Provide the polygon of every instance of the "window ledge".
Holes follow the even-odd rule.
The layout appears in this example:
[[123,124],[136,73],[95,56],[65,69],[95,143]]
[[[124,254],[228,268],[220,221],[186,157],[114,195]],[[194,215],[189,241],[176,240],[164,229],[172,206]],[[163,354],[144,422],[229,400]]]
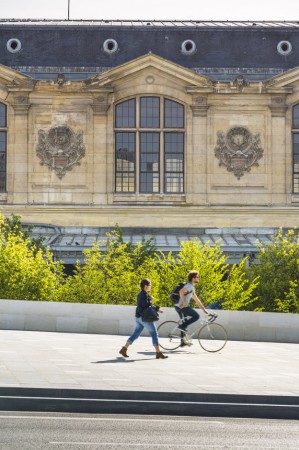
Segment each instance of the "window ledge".
[[7,201],[7,193],[0,193],[0,203],[6,203]]
[[299,194],[293,194],[291,198],[291,202],[294,203],[298,203],[299,205]]
[[123,202],[130,203],[137,203],[135,204],[142,203],[170,203],[168,202],[175,203],[186,203],[186,194],[122,194],[118,193],[113,195],[113,202],[116,203],[125,203]]

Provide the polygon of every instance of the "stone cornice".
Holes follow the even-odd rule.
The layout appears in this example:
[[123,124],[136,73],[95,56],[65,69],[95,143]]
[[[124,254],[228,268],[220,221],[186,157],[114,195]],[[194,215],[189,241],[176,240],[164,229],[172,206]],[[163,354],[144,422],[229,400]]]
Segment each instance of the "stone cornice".
[[288,111],[288,106],[286,103],[286,95],[279,95],[275,96],[272,96],[271,101],[271,105],[269,106],[271,111],[271,115],[274,117],[285,116],[287,109]]
[[110,107],[110,104],[108,100],[108,96],[106,95],[99,95],[93,99],[93,103],[91,104],[92,110],[93,108],[94,115],[106,115],[106,114]]
[[207,115],[207,112],[209,108],[210,107],[206,105],[202,105],[192,104],[190,107],[192,111],[193,116],[198,117],[203,117]]
[[272,117],[276,117],[285,116],[288,109],[288,107],[286,106],[275,106],[271,105],[270,108]]
[[26,115],[31,105],[28,95],[17,95],[15,94],[12,101],[11,106],[13,107],[15,115]]

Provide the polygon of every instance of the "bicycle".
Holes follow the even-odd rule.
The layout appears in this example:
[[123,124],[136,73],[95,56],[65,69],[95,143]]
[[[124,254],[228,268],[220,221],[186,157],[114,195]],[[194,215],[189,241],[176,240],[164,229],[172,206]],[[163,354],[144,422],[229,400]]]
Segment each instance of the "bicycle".
[[159,344],[163,349],[172,351],[178,349],[179,347],[190,346],[192,345],[192,337],[195,335],[198,340],[200,345],[205,351],[212,352],[217,352],[224,348],[227,342],[228,337],[226,329],[221,325],[214,322],[218,316],[215,314],[209,314],[207,318],[199,319],[200,327],[192,334],[183,331],[178,328],[185,320],[181,318],[178,322],[172,321],[164,321],[158,328],[159,340]]

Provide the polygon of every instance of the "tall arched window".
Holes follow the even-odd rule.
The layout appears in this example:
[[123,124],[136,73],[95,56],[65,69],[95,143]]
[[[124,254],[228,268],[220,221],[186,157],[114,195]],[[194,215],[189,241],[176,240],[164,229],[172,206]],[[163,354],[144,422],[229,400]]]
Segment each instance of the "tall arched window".
[[119,193],[184,193],[184,151],[185,131],[184,106],[170,99],[154,96],[141,96],[121,102],[115,106],[115,191]]
[[293,118],[292,122],[293,140],[293,193],[295,194],[299,194],[299,105],[297,105],[293,107]]
[[6,107],[4,104],[0,103],[0,192],[5,192],[6,190],[6,156],[7,136],[7,116]]

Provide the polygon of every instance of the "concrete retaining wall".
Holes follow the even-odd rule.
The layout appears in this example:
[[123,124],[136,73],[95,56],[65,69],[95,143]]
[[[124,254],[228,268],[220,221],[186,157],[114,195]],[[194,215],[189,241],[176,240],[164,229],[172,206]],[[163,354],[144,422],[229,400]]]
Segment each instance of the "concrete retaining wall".
[[[42,302],[15,300],[0,300],[0,329],[8,329],[55,332],[84,333],[130,335],[134,326],[134,319],[135,307],[119,305],[102,305],[67,303]],[[215,311],[218,315],[218,322],[225,326],[228,332],[230,340],[299,343],[299,315],[295,314],[271,313],[258,312],[224,311]],[[177,314],[173,308],[164,308],[164,313],[158,323],[167,320],[177,320]]]

